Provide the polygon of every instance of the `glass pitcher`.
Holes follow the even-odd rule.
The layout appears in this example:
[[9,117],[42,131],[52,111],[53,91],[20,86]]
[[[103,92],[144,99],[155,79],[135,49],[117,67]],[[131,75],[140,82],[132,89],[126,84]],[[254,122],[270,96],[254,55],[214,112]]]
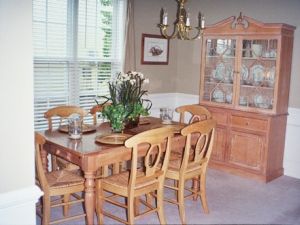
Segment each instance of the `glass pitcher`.
[[162,121],[163,124],[172,124],[173,116],[173,110],[169,108],[160,108],[160,117]]

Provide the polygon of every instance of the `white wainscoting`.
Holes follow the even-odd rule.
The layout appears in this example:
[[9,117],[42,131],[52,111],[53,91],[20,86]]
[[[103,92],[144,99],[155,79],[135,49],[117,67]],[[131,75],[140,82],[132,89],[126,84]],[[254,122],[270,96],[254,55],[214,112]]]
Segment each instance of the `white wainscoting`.
[[[285,146],[283,168],[284,166],[284,174],[288,176],[294,177],[300,179],[300,146],[299,142],[300,138],[300,109],[294,108],[289,108],[288,110],[289,114],[287,122],[286,139]],[[177,106],[191,104],[195,104],[199,102],[199,95],[194,95],[179,93],[163,93],[161,94],[154,94],[148,95],[153,104],[151,111],[151,116],[159,117],[159,108],[164,107],[175,109]],[[177,113],[174,113],[174,120],[178,120],[179,116]]]
[[[151,109],[151,116],[158,117],[160,116],[160,112],[159,109],[163,107],[167,107],[173,109],[173,110],[177,107],[181,105],[196,104],[199,102],[199,96],[195,95],[186,94],[180,93],[164,93],[160,94],[153,94],[149,95],[150,100],[152,101],[153,105]],[[175,112],[174,113],[174,118],[173,118],[176,122],[179,118],[179,114]]]
[[27,187],[9,192],[1,193],[0,196],[0,225],[24,225],[35,224],[36,218],[35,213],[35,205],[40,196],[44,193],[36,186]]

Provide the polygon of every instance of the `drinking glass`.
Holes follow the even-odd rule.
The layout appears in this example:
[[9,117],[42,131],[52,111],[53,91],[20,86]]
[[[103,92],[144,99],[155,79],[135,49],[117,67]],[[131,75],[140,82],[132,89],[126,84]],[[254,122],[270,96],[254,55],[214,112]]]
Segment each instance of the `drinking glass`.
[[163,124],[170,124],[172,123],[173,115],[173,110],[169,108],[160,108],[160,117],[162,121]]
[[69,125],[69,137],[72,139],[80,139],[82,136],[82,118],[78,115],[74,116],[72,116],[68,119]]

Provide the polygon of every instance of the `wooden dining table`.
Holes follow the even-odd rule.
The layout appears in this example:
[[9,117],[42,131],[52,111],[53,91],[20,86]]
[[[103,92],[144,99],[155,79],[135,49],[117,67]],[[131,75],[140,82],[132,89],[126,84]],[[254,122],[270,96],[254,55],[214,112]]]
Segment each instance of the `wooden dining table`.
[[[107,167],[109,165],[117,165],[117,164],[131,159],[131,149],[126,148],[123,144],[115,145],[117,144],[103,144],[95,141],[100,137],[112,134],[111,133],[111,128],[107,122],[105,122],[97,126],[95,131],[84,133],[81,139],[77,140],[70,139],[66,132],[62,132],[58,129],[50,131],[48,130],[40,132],[46,138],[45,150],[41,152],[44,169],[47,170],[48,164],[47,155],[49,154],[58,156],[80,167],[84,175],[85,181],[85,188],[84,195],[87,224],[94,224],[95,200],[95,185],[96,173],[99,168]],[[169,125],[162,124],[161,120],[158,118],[151,117],[141,118],[141,123],[135,128],[124,130],[124,133],[132,135],[148,130],[165,126],[175,126],[179,133],[180,129],[185,125],[176,123]],[[172,151],[182,151],[185,144],[185,138],[178,134],[172,138],[171,147]],[[143,151],[141,151],[141,155],[143,155]]]

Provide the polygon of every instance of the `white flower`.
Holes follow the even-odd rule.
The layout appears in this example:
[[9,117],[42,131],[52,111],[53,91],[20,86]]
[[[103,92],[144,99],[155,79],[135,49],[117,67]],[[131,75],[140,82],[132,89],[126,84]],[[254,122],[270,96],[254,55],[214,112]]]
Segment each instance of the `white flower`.
[[121,78],[123,78],[125,80],[130,77],[129,76],[128,74],[121,74]]
[[144,74],[139,72],[136,74],[142,79],[144,79]]
[[131,85],[133,85],[137,82],[136,81],[135,79],[131,79],[130,81]]
[[146,84],[148,84],[150,82],[148,78],[146,78],[143,82]]

